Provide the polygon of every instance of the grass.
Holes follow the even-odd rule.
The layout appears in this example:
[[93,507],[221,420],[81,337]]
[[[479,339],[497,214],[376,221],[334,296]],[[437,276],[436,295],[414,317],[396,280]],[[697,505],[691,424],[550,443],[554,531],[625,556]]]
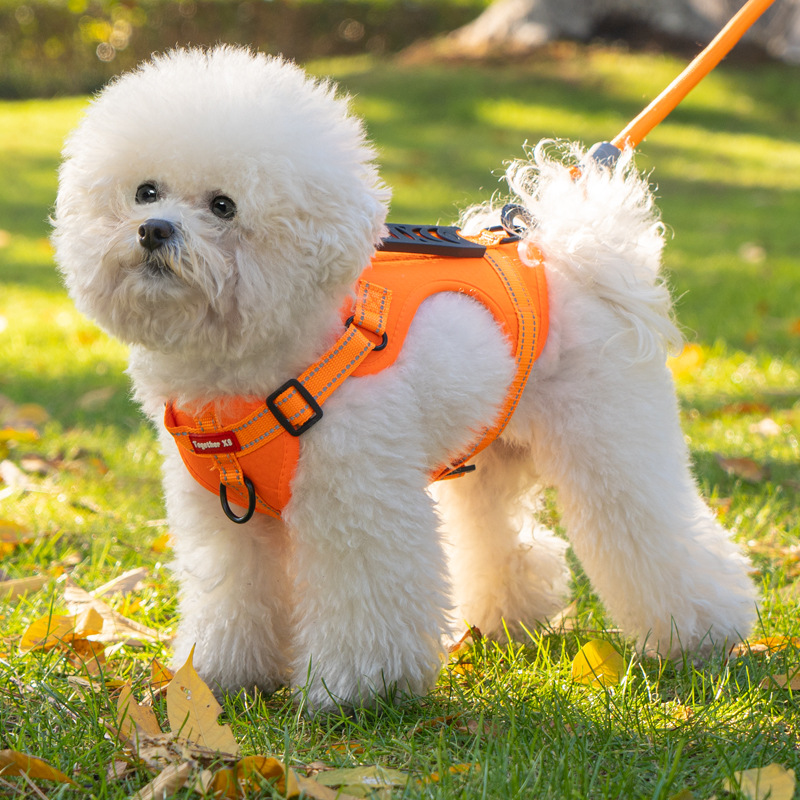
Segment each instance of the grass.
[[[733,772],[776,762],[796,770],[799,716],[793,694],[763,682],[800,666],[796,647],[729,660],[719,654],[703,664],[642,659],[617,635],[576,563],[573,590],[579,609],[574,631],[544,633],[510,645],[479,644],[466,654],[466,664],[448,666],[430,696],[383,704],[379,710],[311,719],[297,713],[288,695],[226,697],[225,714],[246,752],[275,754],[291,763],[378,764],[407,772],[414,780],[391,797],[480,798],[655,798],[719,796]],[[128,397],[124,350],[76,313],[59,284],[47,238],[60,144],[87,101],[79,99],[0,104],[0,390],[5,426],[20,415],[40,430],[37,442],[6,445],[3,455],[18,467],[31,452],[51,462],[48,475],[29,475],[23,489],[0,485],[0,516],[30,530],[29,543],[3,551],[2,570],[10,579],[44,572],[51,581],[37,593],[0,604],[0,746],[41,756],[91,788],[84,792],[42,783],[48,797],[126,798],[150,779],[142,769],[114,782],[104,772],[119,749],[102,724],[114,715],[109,691],[82,693],[69,678],[81,673],[58,652],[22,655],[17,640],[33,618],[61,610],[63,574],[90,589],[134,566],[148,566],[148,577],[123,611],[168,632],[174,624],[174,585],[166,569],[156,439]],[[688,337],[699,344],[696,360],[678,379],[687,435],[701,488],[753,558],[764,595],[760,634],[800,637],[797,609],[800,376],[800,227],[800,140],[797,135],[800,77],[796,69],[772,65],[724,66],[707,79],[641,147],[640,165],[650,171],[671,236],[665,263]],[[588,143],[610,138],[683,67],[675,58],[602,49],[563,49],[513,68],[404,67],[359,58],[311,65],[342,80],[368,124],[394,197],[391,219],[398,221],[451,221],[460,207],[497,191],[501,162],[521,154],[521,143],[545,137],[572,137]],[[612,641],[626,659],[627,675],[617,687],[589,688],[572,682],[569,665],[582,643],[597,637]],[[148,661],[167,650],[116,645],[108,651],[109,669],[133,680],[138,694],[146,693]],[[22,779],[0,777],[0,797],[36,796]],[[748,459],[762,472],[750,481],[719,459]],[[23,408],[29,402],[43,406],[48,418]],[[480,764],[461,773],[449,767]],[[545,512],[557,524],[557,510]]]

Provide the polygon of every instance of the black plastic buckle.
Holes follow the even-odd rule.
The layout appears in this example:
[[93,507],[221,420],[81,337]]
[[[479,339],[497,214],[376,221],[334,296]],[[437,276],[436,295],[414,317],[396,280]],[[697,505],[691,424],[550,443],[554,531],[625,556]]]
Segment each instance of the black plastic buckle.
[[[382,350],[387,346],[388,340],[388,336],[385,331],[382,335],[382,339],[381,343],[377,345],[373,348],[373,352],[376,352]],[[350,325],[354,323],[354,317],[352,314],[345,322],[345,328],[349,327]]]
[[237,516],[230,507],[227,497],[227,486],[223,483],[220,484],[219,495],[222,508],[227,517],[232,521],[239,524],[244,524],[250,520],[255,510],[256,500],[256,495],[253,483],[247,476],[243,476],[243,480],[248,492],[248,506],[245,514],[241,516]]
[[[266,405],[286,432],[296,437],[301,435],[322,418],[323,410],[303,384],[293,377],[265,399]],[[277,399],[287,391],[294,388],[307,404],[313,413],[311,417],[296,428],[277,406]]]

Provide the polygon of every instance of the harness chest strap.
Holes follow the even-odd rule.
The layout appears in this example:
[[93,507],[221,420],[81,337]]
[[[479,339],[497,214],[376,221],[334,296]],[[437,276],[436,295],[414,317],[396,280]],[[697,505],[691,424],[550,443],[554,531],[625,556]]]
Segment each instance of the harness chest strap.
[[[529,248],[527,262],[533,266],[520,265],[516,246],[489,246],[483,258],[443,258],[380,252],[357,285],[355,303],[344,334],[328,352],[298,378],[288,381],[265,401],[233,398],[220,407],[213,403],[195,417],[168,403],[164,424],[178,444],[184,463],[196,479],[213,492],[221,491],[224,509],[229,490],[237,503],[277,517],[290,498],[290,486],[299,454],[299,435],[321,418],[323,402],[348,377],[375,374],[395,361],[418,305],[427,297],[439,291],[455,291],[474,297],[487,307],[514,343],[515,376],[495,423],[481,432],[472,446],[449,463],[434,470],[430,480],[436,480],[466,471],[465,463],[497,437],[511,418],[534,363],[547,337],[547,297],[543,266],[539,254]],[[376,342],[365,331],[383,338]]]
[[[360,327],[351,323],[333,346],[314,364],[297,378],[288,381],[264,401],[249,401],[236,398],[224,403],[225,418],[236,420],[233,424],[223,422],[214,404],[208,405],[198,417],[187,414],[169,401],[165,411],[165,427],[178,444],[184,463],[197,480],[211,490],[225,494],[232,489],[235,500],[246,508],[254,505],[261,511],[278,517],[285,502],[282,487],[288,484],[299,454],[299,436],[322,416],[321,405],[379,343],[366,336],[362,328],[380,336],[384,334],[391,297],[391,290],[366,281],[358,281],[354,317]],[[263,448],[260,458],[281,465],[276,474],[275,486],[261,486],[256,493],[239,460]]]

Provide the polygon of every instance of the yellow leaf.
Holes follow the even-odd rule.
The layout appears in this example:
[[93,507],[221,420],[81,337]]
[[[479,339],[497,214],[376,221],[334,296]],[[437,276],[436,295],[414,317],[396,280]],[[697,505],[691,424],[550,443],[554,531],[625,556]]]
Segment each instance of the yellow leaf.
[[162,732],[154,712],[151,708],[140,705],[134,698],[131,685],[127,683],[123,686],[117,701],[116,719],[119,733],[121,738],[135,744],[138,750],[138,744],[142,736],[159,736]]
[[167,688],[167,712],[172,732],[180,732],[183,737],[212,750],[235,755],[239,752],[238,745],[229,726],[219,724],[217,720],[222,710],[209,688],[202,680],[193,667],[193,648],[185,664],[177,670],[173,679]]
[[95,631],[93,637],[96,641],[138,643],[145,641],[158,641],[160,637],[158,631],[127,618],[115,611],[102,600],[87,592],[68,578],[64,585],[64,600],[70,611],[74,613],[93,613],[99,618],[101,623],[99,629]]
[[172,764],[168,766],[152,781],[129,799],[132,800],[162,800],[173,795],[176,790],[184,786],[189,777],[193,765],[188,762],[178,764]]
[[48,650],[58,647],[68,645],[77,639],[84,639],[88,636],[99,632],[102,628],[102,618],[92,608],[87,611],[74,616],[52,615],[42,617],[34,621],[25,631],[20,642],[20,652],[26,653],[36,650]]
[[155,539],[150,548],[155,552],[160,554],[166,552],[170,546],[170,534],[165,533]]
[[273,787],[278,793],[287,798],[297,797],[300,793],[299,783],[295,774],[291,769],[287,770],[282,762],[272,757],[256,756],[250,756],[240,760],[235,768],[236,776],[236,783],[246,798],[250,790],[256,791],[261,788],[261,778],[274,781]]
[[354,800],[353,796],[322,785],[313,779],[302,776],[298,776],[298,785],[304,796],[316,800]]
[[5,519],[0,519],[0,555],[5,556],[9,555],[18,547],[22,545],[29,544],[34,541],[34,536],[28,529],[13,521]]
[[727,779],[724,783],[724,791],[733,791],[738,787],[742,795],[749,800],[776,800],[790,800],[794,797],[795,783],[795,772],[778,764],[774,763],[762,768],[756,768],[734,773],[732,779]]
[[4,428],[0,430],[0,442],[30,443],[39,440],[39,435],[35,430],[27,429]]
[[731,648],[731,655],[738,656],[750,654],[770,653],[779,652],[789,646],[800,648],[800,638],[778,635],[780,636],[770,636],[755,640],[748,640],[744,642],[738,643]]
[[326,771],[316,775],[316,782],[328,787],[351,786],[364,786],[374,789],[406,786],[408,779],[407,773],[392,769],[386,768],[377,765],[352,768],[346,768]]
[[151,669],[150,686],[157,691],[167,686],[174,677],[173,671],[159,662],[155,657],[151,663]]
[[[449,774],[453,775],[468,772],[473,770],[478,771],[480,770],[480,763],[464,763],[450,766],[447,771]],[[419,784],[430,783],[435,783],[440,781],[440,776],[438,772],[434,772],[425,778],[418,781]]]
[[625,673],[627,667],[622,657],[612,645],[606,641],[600,640],[591,640],[581,648],[573,660],[572,665],[572,679],[577,682],[594,686],[606,686],[618,684]]
[[4,777],[11,776],[18,776],[24,774],[33,779],[41,779],[76,785],[69,777],[40,759],[12,750],[1,750],[0,755],[0,776]]
[[677,356],[672,356],[667,359],[667,364],[676,380],[691,376],[699,370],[703,365],[705,361],[705,355],[700,345],[692,343],[686,343],[681,353]]
[[[7,600],[13,600],[28,593],[32,593],[43,587],[49,580],[48,576],[37,575],[30,577],[0,581],[0,599]],[[0,552],[2,552],[1,545]]]

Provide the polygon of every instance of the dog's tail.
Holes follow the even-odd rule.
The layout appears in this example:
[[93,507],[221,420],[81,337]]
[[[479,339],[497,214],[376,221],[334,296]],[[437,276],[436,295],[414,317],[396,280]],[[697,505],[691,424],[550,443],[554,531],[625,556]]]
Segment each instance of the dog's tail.
[[[658,353],[680,346],[682,337],[673,319],[670,294],[660,274],[664,232],[648,181],[635,170],[632,151],[624,150],[614,167],[604,166],[594,161],[577,145],[543,141],[533,150],[529,159],[512,162],[507,168],[505,177],[518,203],[524,207],[533,221],[524,234],[543,253],[548,268],[579,282],[610,304],[637,334],[638,345],[636,360],[654,358]],[[497,224],[499,213],[497,203],[469,208],[460,222],[465,232]]]

